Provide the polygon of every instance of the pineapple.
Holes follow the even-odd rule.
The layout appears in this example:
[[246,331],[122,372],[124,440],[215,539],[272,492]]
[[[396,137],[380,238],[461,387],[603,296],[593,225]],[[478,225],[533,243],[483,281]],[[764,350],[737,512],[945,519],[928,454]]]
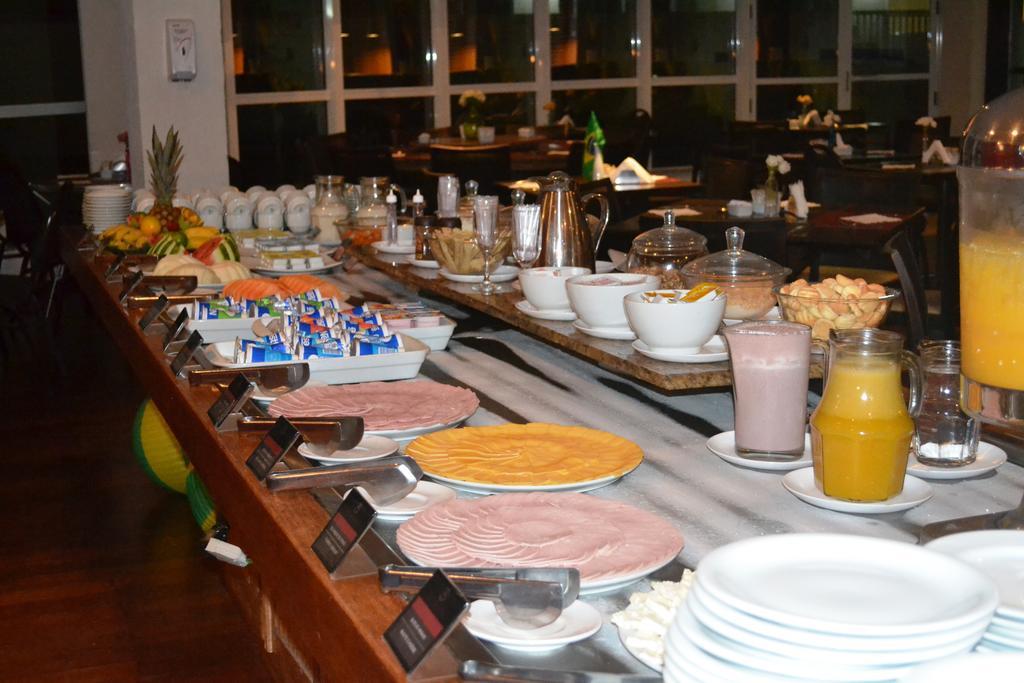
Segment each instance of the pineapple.
[[159,139],[154,125],[152,133],[152,148],[147,154],[151,171],[150,180],[156,200],[150,214],[158,218],[164,231],[179,231],[180,208],[171,206],[177,185],[177,176],[183,157],[178,135],[173,126],[169,128],[163,143]]

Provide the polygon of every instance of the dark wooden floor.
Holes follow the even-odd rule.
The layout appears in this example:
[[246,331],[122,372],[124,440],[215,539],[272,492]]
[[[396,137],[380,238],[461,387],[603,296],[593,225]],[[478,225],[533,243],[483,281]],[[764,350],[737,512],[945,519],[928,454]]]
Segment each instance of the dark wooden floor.
[[266,681],[258,642],[220,582],[215,561],[200,550],[201,534],[192,519],[184,496],[167,492],[148,480],[131,455],[131,423],[143,394],[103,329],[94,322],[81,299],[70,297],[58,346],[68,368],[62,394],[56,398],[27,362],[0,382],[0,456],[4,465],[0,491],[0,681]]

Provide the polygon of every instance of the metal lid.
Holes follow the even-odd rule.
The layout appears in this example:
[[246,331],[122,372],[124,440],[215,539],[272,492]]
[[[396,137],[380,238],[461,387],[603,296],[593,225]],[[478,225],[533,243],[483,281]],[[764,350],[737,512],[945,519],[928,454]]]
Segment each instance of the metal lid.
[[1009,92],[987,104],[971,119],[964,131],[960,166],[965,167],[1007,169],[1024,169],[1024,88]]
[[734,225],[725,231],[727,249],[694,260],[683,266],[683,273],[709,280],[762,280],[769,279],[777,283],[790,274],[791,270],[755,253],[742,249],[744,230]]
[[575,189],[575,181],[569,174],[562,171],[555,171],[547,176],[534,177],[530,179],[537,182],[540,188],[546,190],[571,190]]
[[674,256],[683,254],[706,253],[707,238],[694,231],[676,226],[674,212],[670,210],[665,212],[663,226],[642,233],[632,240],[631,253],[650,257],[665,256]]

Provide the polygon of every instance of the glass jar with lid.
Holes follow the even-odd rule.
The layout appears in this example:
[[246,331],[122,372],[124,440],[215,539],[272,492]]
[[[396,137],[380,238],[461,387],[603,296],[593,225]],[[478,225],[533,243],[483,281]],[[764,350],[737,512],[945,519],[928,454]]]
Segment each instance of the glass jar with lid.
[[726,230],[727,249],[694,260],[686,264],[682,270],[686,288],[705,282],[712,283],[722,288],[728,297],[724,318],[740,320],[751,320],[763,318],[777,304],[772,288],[783,283],[791,270],[764,257],[742,248],[744,232],[741,228],[734,226]]
[[688,229],[676,226],[674,212],[665,211],[663,226],[645,232],[634,238],[626,262],[626,271],[661,276],[660,286],[665,289],[676,289],[685,287],[681,270],[686,264],[694,259],[707,254],[707,239],[698,233]]
[[311,224],[318,230],[316,241],[322,244],[336,244],[340,242],[339,232],[336,222],[346,220],[349,215],[349,210],[342,197],[344,180],[342,176],[332,175],[315,175],[317,203],[310,211]]

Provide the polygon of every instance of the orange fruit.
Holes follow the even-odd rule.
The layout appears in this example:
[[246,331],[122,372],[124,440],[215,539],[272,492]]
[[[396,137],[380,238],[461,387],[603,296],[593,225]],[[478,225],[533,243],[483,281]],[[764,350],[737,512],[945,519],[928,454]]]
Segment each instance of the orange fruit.
[[156,216],[146,215],[139,220],[139,228],[142,233],[147,236],[154,236],[159,234],[162,230],[162,226],[160,221]]

